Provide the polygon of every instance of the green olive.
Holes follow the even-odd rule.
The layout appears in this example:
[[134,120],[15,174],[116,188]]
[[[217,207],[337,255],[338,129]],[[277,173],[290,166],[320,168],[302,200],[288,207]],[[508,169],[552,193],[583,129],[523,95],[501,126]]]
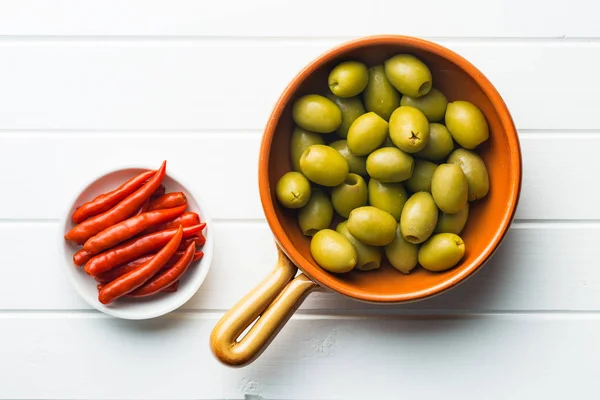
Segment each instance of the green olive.
[[352,153],[359,156],[367,155],[379,147],[385,140],[388,135],[388,122],[373,112],[369,112],[357,118],[349,128],[347,140],[348,146]]
[[439,213],[438,220],[434,233],[453,233],[459,235],[462,231],[467,223],[469,212],[469,204],[468,203],[457,213],[453,214]]
[[405,183],[407,189],[414,193],[422,191],[427,192],[431,192],[431,182],[433,174],[438,166],[438,165],[428,161],[416,159],[414,162],[414,169],[412,175]]
[[338,64],[330,73],[328,79],[328,85],[332,93],[340,97],[351,97],[359,94],[366,88],[368,81],[368,72],[367,68],[363,63],[355,61],[348,61]]
[[392,57],[385,62],[385,74],[393,86],[401,93],[406,96],[415,97],[420,97],[428,94],[432,87],[432,76],[430,71],[426,64],[412,54],[399,54]]
[[345,158],[348,163],[349,167],[349,171],[356,174],[365,176],[367,175],[366,162],[366,157],[363,157],[355,155],[349,150],[346,140],[338,140],[328,145],[335,149]]
[[311,254],[317,263],[324,269],[333,273],[343,273],[351,271],[356,265],[357,259],[356,251],[348,239],[339,233],[331,229],[323,229],[316,233],[312,238],[310,244]]
[[390,136],[394,144],[400,149],[408,153],[415,153],[422,150],[427,144],[429,140],[429,123],[423,113],[414,107],[406,106],[399,106],[392,114],[389,121],[389,128]]
[[336,212],[343,217],[347,218],[352,210],[367,204],[368,196],[367,186],[363,178],[359,175],[350,173],[343,183],[333,188],[331,195],[333,206]]
[[419,264],[424,268],[430,271],[437,272],[443,271],[451,268],[459,263],[465,253],[465,243],[458,235],[451,233],[440,233],[434,235],[422,245],[419,250],[418,257]]
[[478,107],[471,103],[466,101],[456,101],[448,104],[445,117],[446,126],[455,141],[462,147],[468,149],[474,149],[480,144],[489,139],[489,129],[487,121],[484,115]]
[[400,182],[410,178],[413,172],[414,161],[411,156],[394,147],[388,147],[375,150],[367,157],[366,168],[369,175],[371,177],[385,183]]
[[401,232],[400,225],[398,224],[394,240],[385,247],[385,254],[387,259],[393,267],[404,274],[408,274],[418,264],[418,255],[419,245],[406,241]]
[[[290,155],[294,172],[295,171],[300,171],[300,158],[303,152],[310,146],[314,144],[324,144],[323,136],[320,134],[308,131],[298,127],[296,127],[292,134],[290,148]],[[365,172],[366,170],[366,164],[365,166]]]
[[315,94],[310,94],[301,97],[294,102],[292,110],[293,121],[302,128],[313,132],[322,133],[329,133],[334,131],[340,126],[342,119],[342,114],[340,109],[334,102],[323,96]]
[[481,157],[477,154],[475,152],[463,149],[457,149],[449,155],[447,162],[451,164],[456,164],[461,168],[466,177],[468,185],[468,201],[474,201],[483,198],[489,193],[489,175],[485,163]]
[[307,204],[311,196],[311,187],[309,182],[304,175],[298,172],[287,172],[279,179],[276,185],[276,196],[280,204],[285,207],[294,209],[303,207]]
[[347,225],[348,229],[352,235],[364,244],[376,246],[385,246],[393,240],[397,223],[395,219],[387,212],[372,206],[364,206],[355,209],[350,212]]
[[356,118],[362,115],[366,112],[360,97],[356,96],[357,97],[342,98],[330,93],[326,96],[340,108],[342,115],[342,121],[341,123],[335,132],[342,138],[346,138],[348,133],[349,128]]
[[397,221],[399,221],[403,208],[408,197],[407,191],[402,183],[383,183],[371,178],[368,184],[368,203],[373,206],[389,213]]
[[443,120],[448,102],[444,94],[440,91],[434,88],[432,88],[426,95],[415,98],[416,97],[403,96],[401,100],[401,105],[406,106],[411,106],[416,108],[423,112],[424,114],[430,122],[437,122]]
[[347,220],[338,224],[335,230],[347,238],[356,250],[357,256],[356,269],[364,271],[373,270],[379,268],[381,264],[382,256],[380,248],[364,244],[355,238],[347,229]]
[[468,185],[467,180],[462,170],[458,165],[452,164],[442,164],[437,167],[432,177],[431,188],[431,193],[438,208],[444,213],[453,214],[458,212],[467,204],[468,196]]
[[400,220],[401,230],[404,237],[408,242],[417,244],[425,241],[431,236],[437,223],[438,215],[438,208],[435,203],[431,194],[427,192],[417,192],[410,197],[406,202],[402,211]]
[[331,223],[333,216],[333,207],[329,196],[319,188],[313,188],[311,197],[307,204],[299,210],[298,217],[298,222],[303,234],[307,236],[312,236],[320,230],[328,228]]
[[363,92],[363,100],[365,108],[367,111],[376,113],[387,121],[392,113],[400,104],[400,95],[396,89],[391,84],[386,76],[383,65],[378,65],[373,67],[369,68],[369,80],[367,86]]
[[437,123],[429,123],[429,140],[426,146],[422,150],[415,154],[415,156],[429,160],[439,162],[446,159],[446,158],[454,149],[454,143],[452,137],[447,129],[444,125]]
[[312,145],[303,152],[300,161],[301,172],[311,181],[320,185],[332,187],[340,184],[347,178],[349,171],[349,167],[347,161],[338,151],[331,147],[324,145]]

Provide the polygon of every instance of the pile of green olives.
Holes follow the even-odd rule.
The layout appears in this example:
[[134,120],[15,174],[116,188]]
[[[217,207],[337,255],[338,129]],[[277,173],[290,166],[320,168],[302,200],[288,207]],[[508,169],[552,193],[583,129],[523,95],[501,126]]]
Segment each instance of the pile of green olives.
[[423,61],[411,54],[397,54],[380,65],[368,66],[356,60],[342,62],[329,72],[327,93],[304,95],[293,102],[292,114],[295,125],[291,138],[290,153],[292,170],[280,177],[275,188],[277,201],[284,207],[296,210],[299,227],[304,235],[311,237],[310,247],[313,258],[322,268],[333,273],[345,273],[355,269],[365,271],[379,269],[384,259],[401,273],[408,274],[419,265],[429,271],[444,271],[457,265],[465,255],[465,244],[460,236],[469,218],[469,204],[485,197],[489,190],[489,177],[485,163],[475,150],[489,138],[488,123],[482,111],[475,104],[460,100],[449,102],[444,93],[434,87],[431,71]]

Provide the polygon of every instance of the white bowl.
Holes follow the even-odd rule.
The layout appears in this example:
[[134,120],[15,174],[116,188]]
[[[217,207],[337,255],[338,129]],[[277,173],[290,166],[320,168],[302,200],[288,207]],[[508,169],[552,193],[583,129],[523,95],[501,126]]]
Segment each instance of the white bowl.
[[114,317],[137,320],[154,318],[168,313],[178,308],[188,301],[197,291],[203,282],[209,270],[213,254],[213,237],[211,221],[206,207],[201,203],[199,195],[193,191],[192,186],[175,177],[171,174],[167,162],[167,173],[162,183],[168,192],[182,191],[187,196],[188,210],[198,213],[202,222],[206,222],[206,227],[203,232],[207,241],[201,249],[204,253],[203,259],[193,262],[180,280],[178,291],[170,293],[159,293],[155,295],[143,298],[129,298],[123,297],[108,305],[104,305],[98,301],[97,283],[94,278],[86,274],[82,267],[78,267],[73,264],[73,254],[82,247],[64,239],[64,235],[74,226],[71,220],[72,214],[78,206],[102,193],[110,191],[119,186],[127,180],[146,170],[158,168],[159,164],[154,168],[125,168],[107,173],[98,177],[83,189],[78,191],[62,217],[60,225],[61,234],[59,249],[63,256],[62,265],[70,281],[80,296],[89,304],[98,310]]

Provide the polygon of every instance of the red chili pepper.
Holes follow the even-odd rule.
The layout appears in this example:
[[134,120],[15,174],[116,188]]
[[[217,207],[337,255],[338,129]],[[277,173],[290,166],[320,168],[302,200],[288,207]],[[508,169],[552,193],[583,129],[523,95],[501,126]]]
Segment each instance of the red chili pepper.
[[[192,260],[193,262],[198,261],[202,259],[204,255],[204,252],[202,251],[196,251]],[[180,250],[178,250],[175,254],[175,256],[180,258],[183,255],[184,251]]]
[[147,183],[109,210],[101,214],[95,216],[77,225],[69,232],[65,236],[66,239],[81,244],[85,243],[89,238],[109,227],[124,220],[134,214],[137,209],[142,206],[145,200],[151,196],[161,183],[164,178],[166,171],[166,161],[164,161],[161,167]]
[[[92,257],[86,264],[84,269],[87,274],[92,276],[96,276],[121,265],[153,252],[165,245],[176,233],[178,229],[171,229],[149,234],[131,239]],[[186,238],[194,235],[203,230],[207,224],[203,223],[198,225],[183,228],[183,237]]]
[[[177,292],[179,284],[179,280],[177,281],[176,281],[172,284],[162,289],[161,292],[169,293],[176,292]],[[104,283],[99,283],[97,286],[97,287],[99,293],[105,285]],[[130,297],[129,293],[128,295],[127,293],[126,297]]]
[[86,264],[92,257],[93,255],[89,253],[84,249],[83,248],[79,250],[73,255],[73,261],[76,266],[82,266]]
[[183,213],[188,205],[183,205],[178,207],[158,210],[146,212],[123,221],[107,228],[97,234],[86,241],[83,248],[90,254],[96,254],[134,236],[153,225],[162,223],[174,219]]
[[159,197],[152,200],[150,204],[149,211],[170,208],[179,206],[187,203],[186,195],[182,192],[173,192],[171,193],[167,193]]
[[175,265],[162,273],[161,273],[149,280],[144,284],[131,292],[129,293],[133,297],[143,297],[155,294],[179,279],[184,274],[191,263],[195,252],[195,243],[193,243],[188,246],[183,255]]
[[182,240],[182,242],[178,250],[185,250],[189,244],[194,243],[195,243],[197,248],[198,248],[204,245],[206,241],[206,240],[201,232],[200,234],[192,236],[186,239]]
[[95,280],[102,283],[107,283],[116,279],[121,276],[138,268],[149,261],[156,254],[150,254],[136,259],[125,264],[120,265],[110,270],[98,275],[93,277]]
[[105,285],[101,290],[98,296],[99,301],[103,304],[108,304],[143,285],[148,281],[166,264],[176,251],[182,238],[183,234],[182,226],[177,231],[165,246],[148,262],[135,270],[128,273]]
[[200,219],[198,214],[194,212],[187,212],[169,222],[157,225],[149,228],[143,233],[150,233],[168,229],[176,228],[180,225],[185,226],[191,226],[200,224]]
[[152,200],[165,194],[166,190],[164,185],[161,184],[156,191],[152,194],[151,198]]
[[155,171],[146,171],[129,180],[114,190],[100,195],[96,197],[92,200],[83,204],[76,209],[72,216],[73,223],[78,224],[89,218],[107,211],[116,205],[138,189],[157,172]]

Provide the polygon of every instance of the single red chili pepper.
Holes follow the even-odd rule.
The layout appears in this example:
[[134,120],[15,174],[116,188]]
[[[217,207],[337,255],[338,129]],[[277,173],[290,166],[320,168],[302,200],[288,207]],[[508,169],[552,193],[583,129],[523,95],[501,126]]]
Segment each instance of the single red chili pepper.
[[159,197],[152,200],[150,204],[149,211],[170,208],[179,206],[187,203],[186,195],[182,192],[170,192],[172,193],[167,193]]
[[[131,239],[92,257],[85,265],[84,270],[89,276],[96,276],[121,265],[153,252],[165,245],[176,233],[178,229],[170,229],[153,233]],[[183,237],[187,238],[196,234],[204,229],[207,224],[203,223],[198,225],[183,228]]]
[[73,255],[73,261],[76,266],[82,266],[86,264],[92,257],[93,255],[89,253],[84,249],[83,248],[79,250]]
[[150,233],[167,229],[177,228],[180,225],[185,226],[191,226],[200,224],[200,219],[198,214],[194,212],[187,212],[171,221],[148,228],[144,233]]
[[76,209],[72,216],[73,223],[78,224],[89,218],[107,211],[116,205],[138,189],[157,172],[152,170],[142,173],[132,178],[114,190],[97,196],[92,200],[83,204]]
[[161,196],[165,194],[166,190],[165,186],[161,184],[156,191],[152,194],[151,199],[154,199]]
[[146,212],[130,218],[109,227],[100,232],[86,241],[83,248],[90,254],[96,254],[134,236],[153,225],[162,223],[174,219],[183,213],[188,205],[183,205],[178,207],[158,210]]
[[150,260],[156,254],[148,254],[150,255],[143,256],[127,263],[118,266],[110,270],[96,276],[93,276],[95,280],[101,283],[107,283],[118,278],[119,277],[138,268]]
[[[161,292],[169,293],[176,292],[177,292],[179,284],[179,280],[177,281],[176,281],[172,284],[162,289]],[[99,293],[105,285],[105,283],[99,283],[97,287]],[[128,295],[127,293],[126,297],[130,297],[129,293]]]
[[114,301],[128,293],[142,286],[148,281],[166,264],[176,251],[183,236],[183,228],[180,226],[175,234],[161,250],[148,262],[135,270],[128,273],[105,285],[101,290],[98,296],[99,301],[103,304],[108,304]]
[[142,206],[145,200],[151,196],[161,183],[164,178],[166,171],[166,162],[165,160],[160,168],[148,182],[108,211],[93,217],[77,225],[66,234],[65,238],[79,244],[83,244],[91,237],[105,229],[124,220],[134,214],[137,209]]
[[192,261],[195,251],[195,243],[191,243],[186,249],[183,255],[176,264],[172,267],[149,280],[145,284],[130,292],[131,297],[142,297],[154,294],[176,281],[185,273]]

